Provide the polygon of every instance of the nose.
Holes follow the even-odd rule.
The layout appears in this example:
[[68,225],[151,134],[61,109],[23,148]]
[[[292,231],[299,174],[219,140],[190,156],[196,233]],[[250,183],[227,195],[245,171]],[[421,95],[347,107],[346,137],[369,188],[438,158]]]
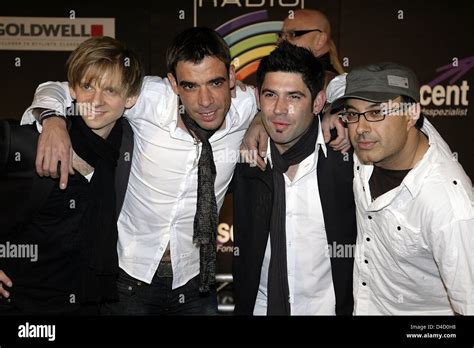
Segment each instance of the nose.
[[357,124],[357,130],[356,128],[357,134],[361,135],[361,134],[370,132],[371,126],[370,128],[370,124],[366,119],[364,115],[360,115],[359,120]]
[[101,91],[96,90],[93,97],[93,104],[94,106],[98,106],[103,105],[104,100],[103,95]]
[[205,107],[209,107],[213,102],[213,98],[212,94],[207,87],[203,87],[199,89],[198,102],[200,106]]
[[288,112],[288,105],[285,99],[283,98],[278,97],[274,105],[274,114],[277,115],[285,114],[285,116]]

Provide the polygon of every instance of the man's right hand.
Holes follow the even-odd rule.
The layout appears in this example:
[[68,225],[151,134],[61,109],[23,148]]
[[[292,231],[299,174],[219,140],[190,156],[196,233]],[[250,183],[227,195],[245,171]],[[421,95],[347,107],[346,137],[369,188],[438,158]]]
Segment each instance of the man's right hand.
[[10,293],[2,287],[4,283],[7,287],[11,287],[13,285],[12,282],[8,276],[1,270],[0,271],[0,297],[3,297],[8,298],[10,295]]
[[73,151],[69,135],[67,130],[66,121],[63,117],[50,117],[44,120],[42,125],[43,129],[38,141],[36,161],[36,170],[39,176],[49,176],[54,178],[58,178],[58,168],[60,162],[60,189],[64,189],[67,187],[68,177],[69,174],[74,174],[73,166]]
[[264,158],[266,156],[268,139],[268,134],[265,129],[261,120],[261,116],[260,111],[254,118],[246,132],[244,138],[240,147],[240,152],[245,162],[250,164],[254,166],[258,166],[262,171],[265,171],[266,165]]

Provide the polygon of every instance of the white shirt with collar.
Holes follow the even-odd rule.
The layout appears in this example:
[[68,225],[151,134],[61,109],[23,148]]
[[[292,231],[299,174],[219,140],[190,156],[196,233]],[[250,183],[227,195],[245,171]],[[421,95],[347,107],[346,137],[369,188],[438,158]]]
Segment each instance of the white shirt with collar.
[[429,138],[430,147],[423,157],[402,181],[401,185],[383,194],[372,202],[369,183],[373,169],[373,165],[363,165],[354,155],[354,190],[356,203],[358,230],[354,269],[354,315],[451,315],[455,313],[474,315],[474,216],[472,184],[460,165],[454,158],[448,146],[433,126],[425,118],[422,130]]
[[[321,148],[326,156],[327,151],[319,121],[318,135],[314,152],[299,164],[293,182],[284,173],[286,205],[286,234],[287,266],[291,311],[291,315],[335,315],[335,295],[328,249],[328,244],[316,173],[319,149]],[[271,249],[269,236],[262,267],[260,283],[253,315],[267,315],[267,288]],[[266,160],[271,161],[271,152],[269,142]]]
[[[150,76],[144,79],[140,95],[135,106],[125,112],[134,132],[134,147],[133,158],[128,186],[122,210],[118,222],[119,237],[118,250],[120,267],[131,276],[147,283],[151,282],[167,246],[170,242],[171,260],[173,271],[173,289],[184,285],[199,273],[199,248],[192,243],[194,216],[196,211],[198,162],[202,147],[201,143],[196,143],[189,133],[177,126],[178,116],[178,98],[173,92],[168,80]],[[244,92],[237,88],[237,97],[232,99],[232,105],[225,119],[225,125],[210,138],[217,172],[215,186],[215,191],[218,208],[221,207],[236,164],[239,158],[239,148],[245,132],[257,111],[254,93],[251,87]],[[71,100],[66,83],[43,83],[38,89],[33,104],[25,113],[22,119],[23,123],[31,123],[35,120],[30,110],[37,107],[57,110],[64,113],[64,105],[71,106]]]

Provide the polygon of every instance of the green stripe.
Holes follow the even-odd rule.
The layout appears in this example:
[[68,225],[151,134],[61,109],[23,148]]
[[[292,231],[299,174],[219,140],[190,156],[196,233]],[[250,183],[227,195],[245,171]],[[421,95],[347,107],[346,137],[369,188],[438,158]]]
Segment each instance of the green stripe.
[[230,48],[231,56],[233,58],[250,49],[256,47],[274,44],[277,42],[277,34],[273,33],[266,33],[268,34],[263,34],[251,37],[240,42],[234,45]]

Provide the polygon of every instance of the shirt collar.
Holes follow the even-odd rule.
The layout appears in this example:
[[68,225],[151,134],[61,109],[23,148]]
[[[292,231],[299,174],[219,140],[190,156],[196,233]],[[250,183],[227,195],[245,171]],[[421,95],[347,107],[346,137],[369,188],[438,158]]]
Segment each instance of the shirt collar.
[[437,151],[443,151],[451,157],[452,153],[447,144],[442,138],[441,136],[431,123],[425,118],[423,126],[421,130],[428,137],[429,147],[427,151],[422,158],[407,175],[402,182],[406,186],[412,197],[416,197],[421,189],[422,188],[422,184],[426,177],[431,174],[435,156]]

